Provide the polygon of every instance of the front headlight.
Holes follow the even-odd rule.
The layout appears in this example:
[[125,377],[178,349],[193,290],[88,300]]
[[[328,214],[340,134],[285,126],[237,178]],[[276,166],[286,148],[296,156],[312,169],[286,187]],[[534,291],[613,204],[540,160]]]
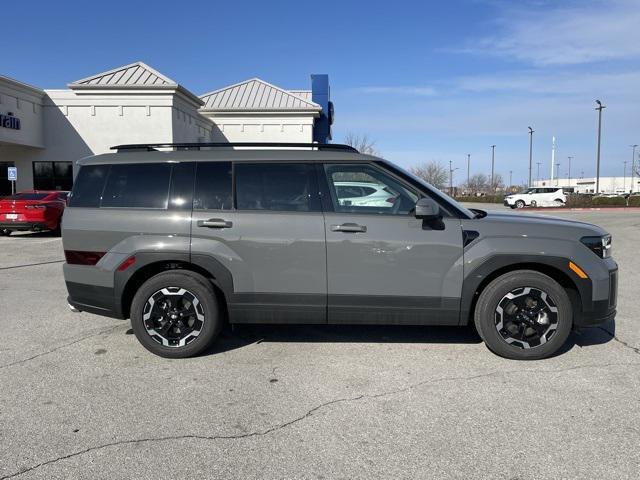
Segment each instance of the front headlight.
[[589,236],[581,238],[581,242],[597,255],[601,258],[608,258],[611,254],[611,244],[612,240],[611,235],[605,235],[603,236]]

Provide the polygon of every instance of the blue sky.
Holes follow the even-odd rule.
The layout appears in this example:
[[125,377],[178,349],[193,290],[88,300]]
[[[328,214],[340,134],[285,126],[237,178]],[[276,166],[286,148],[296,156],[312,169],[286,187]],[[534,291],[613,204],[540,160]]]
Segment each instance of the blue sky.
[[490,172],[490,145],[496,144],[496,170],[507,179],[512,169],[514,184],[528,178],[528,125],[534,127],[534,162],[542,162],[541,175],[548,175],[552,134],[557,137],[561,176],[567,176],[567,156],[573,156],[572,175],[595,175],[596,97],[605,102],[602,155],[602,175],[622,175],[624,160],[631,161],[631,144],[640,142],[640,4],[637,0],[525,1],[475,0],[431,1],[271,1],[216,2],[118,1],[102,2],[12,2],[3,5],[3,45],[0,63],[1,73],[43,88],[59,88],[74,80],[140,59],[198,94],[255,76],[285,88],[308,88],[310,73],[329,73],[336,110],[334,141],[341,141],[347,133],[368,134],[384,156],[404,166],[435,160],[458,167],[456,182],[466,177],[466,153],[471,153],[472,172]]

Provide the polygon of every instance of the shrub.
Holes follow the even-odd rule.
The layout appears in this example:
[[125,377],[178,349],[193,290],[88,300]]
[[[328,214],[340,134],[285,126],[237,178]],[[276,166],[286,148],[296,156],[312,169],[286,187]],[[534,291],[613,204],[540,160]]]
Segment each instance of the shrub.
[[454,198],[460,202],[488,203],[503,203],[504,196],[500,195],[487,195],[483,196],[459,196]]
[[626,206],[626,199],[623,197],[594,197],[591,203],[595,206]]
[[640,207],[640,195],[633,195],[628,198],[628,206]]
[[575,195],[569,195],[567,198],[566,206],[572,208],[588,208],[593,205],[592,201],[593,197],[589,195],[581,195],[577,194]]

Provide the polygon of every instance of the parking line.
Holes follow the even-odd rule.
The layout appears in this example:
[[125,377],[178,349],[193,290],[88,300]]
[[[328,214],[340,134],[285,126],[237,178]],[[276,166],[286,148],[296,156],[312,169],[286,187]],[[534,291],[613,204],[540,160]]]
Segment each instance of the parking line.
[[20,268],[27,267],[44,265],[58,263],[62,263],[66,261],[64,260],[55,260],[57,261],[52,261],[44,262],[29,264],[20,265],[4,267],[0,267],[0,270],[4,270]]

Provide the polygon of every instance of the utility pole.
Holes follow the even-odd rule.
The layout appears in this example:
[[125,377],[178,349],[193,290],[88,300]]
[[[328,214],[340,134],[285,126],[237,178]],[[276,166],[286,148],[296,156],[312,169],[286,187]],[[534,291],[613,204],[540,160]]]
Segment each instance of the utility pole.
[[449,163],[450,165],[449,169],[450,173],[450,183],[449,194],[452,198],[454,196],[453,193],[453,172],[458,169],[456,168],[452,168],[452,162],[450,159]]
[[467,154],[467,188],[469,188],[470,176],[470,154]]
[[492,151],[492,157],[491,176],[491,188],[494,192],[495,194],[494,174],[495,154],[495,149],[496,145],[491,145]]
[[569,188],[571,185],[571,162],[574,157],[572,156],[568,156],[568,176]]
[[532,140],[534,131],[531,126],[528,127],[529,131],[529,176],[528,187],[530,188],[532,185]]
[[[631,186],[630,193],[633,193],[634,187],[635,164],[635,151],[638,146],[639,145],[635,144],[633,145],[629,145],[632,147],[633,151],[632,155],[631,172]],[[625,173],[626,171],[626,165],[625,167]]]
[[597,146],[597,154],[596,177],[596,189],[595,193],[598,194],[599,192],[600,170],[600,163],[601,141],[601,135],[602,115],[602,111],[605,107],[600,100],[596,100],[597,105],[596,109],[598,112],[598,123]]

